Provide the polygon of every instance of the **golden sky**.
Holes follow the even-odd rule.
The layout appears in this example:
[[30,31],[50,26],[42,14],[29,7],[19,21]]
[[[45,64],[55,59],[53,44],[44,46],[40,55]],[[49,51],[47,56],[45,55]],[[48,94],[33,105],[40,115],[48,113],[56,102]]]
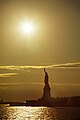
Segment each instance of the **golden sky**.
[[[0,0],[0,98],[4,99],[4,100],[8,101],[8,99],[18,101],[24,101],[27,99],[36,99],[42,96],[43,84],[44,77],[43,68],[46,67],[49,74],[51,88],[51,92],[52,96],[67,96],[80,95],[80,40],[80,1],[78,0]],[[23,23],[31,23],[33,28],[33,29],[32,33],[28,34],[23,32],[21,29],[22,24],[26,25]],[[14,99],[13,95],[15,95]]]

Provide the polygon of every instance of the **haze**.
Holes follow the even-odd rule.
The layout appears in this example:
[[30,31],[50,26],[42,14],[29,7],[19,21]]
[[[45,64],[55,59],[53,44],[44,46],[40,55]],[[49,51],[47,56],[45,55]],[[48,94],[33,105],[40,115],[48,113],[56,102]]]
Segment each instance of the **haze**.
[[[43,68],[46,67],[49,74],[49,78],[51,87],[51,93],[53,97],[60,96],[69,96],[80,95],[80,1],[78,0],[0,0],[0,99],[2,99],[5,101],[24,101],[27,99],[35,99],[39,98],[42,94],[44,77]],[[35,28],[35,31],[28,35],[27,34],[23,34],[20,29],[20,24],[23,23],[28,22],[32,22]]]

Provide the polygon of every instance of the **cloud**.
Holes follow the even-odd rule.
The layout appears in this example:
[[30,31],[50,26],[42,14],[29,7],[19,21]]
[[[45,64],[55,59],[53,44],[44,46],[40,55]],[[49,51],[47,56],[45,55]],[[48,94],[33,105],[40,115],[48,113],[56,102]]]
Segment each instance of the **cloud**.
[[80,86],[80,84],[76,84],[70,83],[71,84],[65,83],[51,83],[52,85],[59,86]]
[[0,86],[11,86],[24,85],[43,85],[43,83],[35,82],[31,83],[33,82],[29,83],[24,83],[19,82],[15,83],[0,83]]
[[69,69],[67,68],[72,69],[74,68],[75,69],[80,69],[80,62],[74,62],[76,63],[71,63],[59,64],[48,66],[51,68],[62,68]]
[[9,77],[19,74],[17,73],[2,73],[1,75],[0,73],[0,77]]
[[[22,86],[34,86],[32,87],[38,86],[42,86],[42,88],[44,84],[42,83],[34,82],[32,83],[0,83],[0,90],[5,90],[9,88],[16,87],[20,86],[18,87],[20,88]],[[65,86],[69,86],[67,87],[71,86],[76,87],[80,87],[80,84],[70,84],[64,83],[66,84],[62,83],[50,83],[50,86],[55,86],[53,87],[57,86],[56,87],[62,86],[60,87]]]
[[[0,83],[0,86],[13,86],[26,85],[39,85],[43,86],[45,84],[43,83],[36,82],[30,83],[24,83],[19,82],[15,83]],[[71,83],[73,84],[65,83],[66,84],[62,83],[50,83],[50,85],[53,85],[58,86],[56,85],[61,86],[80,86],[80,84],[75,83],[77,84],[75,84]]]
[[[40,66],[14,66],[16,65],[8,66],[0,66],[0,69],[15,70],[22,70],[35,69],[39,69],[48,68],[61,69],[80,69],[80,62],[74,62],[76,63],[71,63],[57,64],[50,65]],[[14,74],[15,74],[15,73],[14,72]]]
[[3,90],[7,89],[7,87],[3,86],[2,88],[0,85],[0,89]]

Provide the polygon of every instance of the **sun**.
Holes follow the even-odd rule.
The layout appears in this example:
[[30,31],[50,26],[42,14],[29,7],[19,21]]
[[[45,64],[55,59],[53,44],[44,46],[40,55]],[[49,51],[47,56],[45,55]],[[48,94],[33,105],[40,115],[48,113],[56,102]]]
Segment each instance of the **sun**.
[[34,28],[32,24],[33,23],[27,22],[29,23],[22,23],[21,28],[22,32],[26,34],[31,34],[33,32],[33,28]]

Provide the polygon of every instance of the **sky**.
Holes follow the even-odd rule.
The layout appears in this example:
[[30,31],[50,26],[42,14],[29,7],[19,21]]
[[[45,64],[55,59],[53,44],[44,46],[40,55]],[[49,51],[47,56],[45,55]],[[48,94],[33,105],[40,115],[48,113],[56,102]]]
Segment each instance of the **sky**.
[[[49,75],[49,81],[51,89],[51,93],[52,97],[58,97],[71,96],[80,95],[80,0],[0,0],[0,99],[2,99],[5,101],[25,101],[28,99],[37,99],[41,97],[43,93],[44,81],[44,75],[43,68],[47,68],[46,69]],[[23,24],[27,22],[31,22],[33,25],[34,29],[32,33],[28,35],[21,30],[21,24]]]

